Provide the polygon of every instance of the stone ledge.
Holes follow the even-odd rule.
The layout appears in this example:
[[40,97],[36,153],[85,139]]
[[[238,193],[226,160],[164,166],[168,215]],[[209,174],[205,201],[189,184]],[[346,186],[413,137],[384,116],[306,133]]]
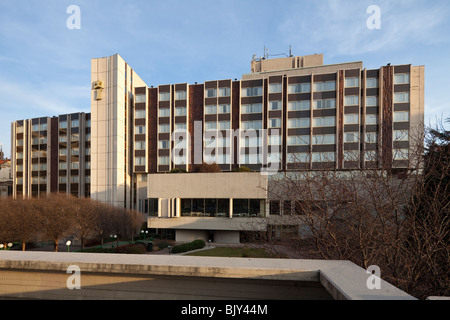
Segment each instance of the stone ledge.
[[368,289],[366,284],[369,274],[363,269],[348,261],[307,260],[285,259],[237,258],[149,255],[73,253],[33,252],[1,251],[0,256],[0,270],[24,270],[59,271],[66,272],[69,265],[76,265],[80,267],[81,271],[90,273],[158,275],[198,277],[233,278],[251,279],[309,281],[320,282],[325,289],[331,294],[334,299],[343,300],[381,300],[416,299],[385,281],[381,279],[381,289]]

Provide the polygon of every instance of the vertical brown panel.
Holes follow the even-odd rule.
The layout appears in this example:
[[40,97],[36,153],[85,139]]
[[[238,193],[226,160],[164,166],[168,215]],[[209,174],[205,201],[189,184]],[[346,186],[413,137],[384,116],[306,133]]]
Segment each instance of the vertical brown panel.
[[149,88],[148,91],[148,128],[145,129],[148,130],[148,167],[149,173],[157,173],[157,163],[158,133],[158,126],[157,122],[158,118],[158,107],[157,103],[158,97],[158,88]]
[[339,94],[337,111],[338,113],[338,126],[337,130],[338,136],[338,169],[343,169],[344,153],[343,147],[344,137],[344,70],[339,70],[338,75],[338,90]]
[[382,68],[383,72],[383,95],[382,99],[383,103],[382,112],[382,122],[380,126],[382,135],[382,143],[381,147],[382,165],[383,169],[390,169],[392,166],[392,128],[393,112],[392,114],[393,106],[393,66],[387,66]]
[[[239,124],[240,114],[240,81],[235,81],[232,85],[232,103],[231,107],[232,115],[232,127],[233,131],[239,129],[240,123]],[[233,159],[231,159],[232,163],[232,169],[239,167],[238,163],[239,149],[237,144],[234,138],[231,142],[233,155]]]
[[48,125],[50,127],[51,137],[50,136],[51,142],[51,158],[50,169],[48,166],[46,170],[50,170],[51,177],[50,178],[50,190],[52,193],[58,191],[58,168],[59,164],[58,157],[59,152],[58,151],[58,134],[59,130],[58,125],[58,117],[53,117]]
[[195,165],[194,160],[195,144],[203,145],[203,141],[195,141],[203,138],[194,136],[194,127],[195,121],[203,121],[203,114],[204,108],[203,104],[204,98],[204,85],[200,84],[198,85],[189,85],[189,112],[188,116],[189,128],[189,133],[191,138],[190,145],[191,154],[190,157],[190,161],[188,165],[188,171],[194,171],[194,167]]
[[288,99],[288,85],[287,80],[288,80],[287,76],[284,76],[282,82],[283,80],[282,91],[283,95],[282,104],[282,120],[283,122],[282,127],[283,125],[282,134],[282,159],[281,170],[286,170],[287,168],[287,121]]

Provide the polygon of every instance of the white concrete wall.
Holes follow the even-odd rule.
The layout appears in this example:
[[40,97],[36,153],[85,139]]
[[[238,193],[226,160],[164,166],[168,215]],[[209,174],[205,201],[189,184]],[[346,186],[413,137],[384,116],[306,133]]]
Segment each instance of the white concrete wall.
[[242,198],[267,199],[267,176],[262,175],[258,172],[253,172],[249,173],[243,172],[227,172],[223,173],[202,173],[154,174],[148,175],[147,182],[147,198]]

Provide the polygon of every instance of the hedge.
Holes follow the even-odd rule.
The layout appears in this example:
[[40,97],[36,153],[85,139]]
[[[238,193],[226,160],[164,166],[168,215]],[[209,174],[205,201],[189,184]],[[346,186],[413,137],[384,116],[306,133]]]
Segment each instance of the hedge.
[[180,253],[189,251],[203,248],[205,246],[205,242],[202,240],[195,240],[191,242],[174,246],[171,251],[173,253]]

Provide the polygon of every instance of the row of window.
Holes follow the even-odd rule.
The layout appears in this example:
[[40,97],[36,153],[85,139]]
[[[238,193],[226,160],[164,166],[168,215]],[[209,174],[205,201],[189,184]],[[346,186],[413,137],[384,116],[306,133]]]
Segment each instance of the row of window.
[[[209,98],[220,97],[229,97],[231,94],[231,89],[228,87],[218,88],[211,88],[205,89],[205,97]],[[290,84],[288,87],[288,93],[304,93],[311,92],[311,83],[300,83],[298,84]],[[336,90],[336,81],[327,81],[325,82],[318,82],[314,83],[314,91],[318,92],[323,91],[332,91]],[[241,97],[261,96],[263,91],[262,87],[241,88]],[[394,84],[409,84],[410,80],[409,72],[402,74],[394,74]],[[359,87],[359,77],[351,77],[349,78],[345,78],[345,88],[355,87]],[[271,83],[269,86],[269,93],[282,93],[282,83]],[[368,78],[366,81],[366,88],[378,88],[378,78]],[[187,92],[183,90],[181,91],[175,91],[175,100],[185,100],[187,96]],[[170,92],[159,92],[159,101],[170,101]],[[145,94],[137,94],[135,98],[135,102],[140,103],[145,102],[146,96]]]

